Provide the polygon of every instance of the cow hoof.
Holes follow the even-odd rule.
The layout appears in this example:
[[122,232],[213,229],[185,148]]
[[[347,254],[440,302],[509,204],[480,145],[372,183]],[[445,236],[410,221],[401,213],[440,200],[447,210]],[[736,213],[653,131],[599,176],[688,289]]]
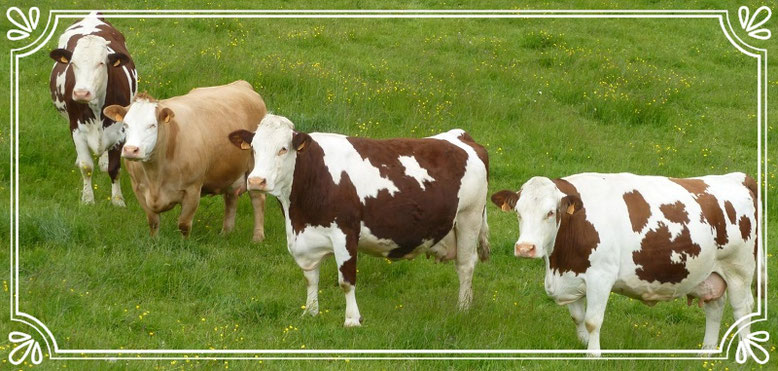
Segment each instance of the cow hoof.
[[302,316],[302,317],[306,317],[304,316],[309,315],[313,317],[317,316],[319,313],[319,312],[318,308],[314,308],[312,309],[307,309],[303,311]]
[[90,205],[94,204],[94,196],[92,195],[82,195],[81,199],[81,203],[86,205]]
[[263,232],[262,234],[255,234],[253,237],[252,241],[255,243],[259,243],[263,241],[264,241],[265,237]]
[[591,351],[587,353],[587,356],[590,358],[600,358],[601,356],[601,352],[599,351]]
[[361,318],[359,319],[348,318],[345,320],[344,327],[357,327],[361,326]]
[[112,198],[112,203],[114,206],[121,207],[126,207],[125,201],[124,201],[123,197],[118,196]]

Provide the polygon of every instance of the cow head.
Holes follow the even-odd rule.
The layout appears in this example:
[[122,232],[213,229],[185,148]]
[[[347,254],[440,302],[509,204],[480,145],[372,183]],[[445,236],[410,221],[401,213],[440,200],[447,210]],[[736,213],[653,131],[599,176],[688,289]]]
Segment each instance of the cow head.
[[112,52],[108,46],[110,42],[98,36],[92,35],[87,35],[78,40],[72,52],[66,49],[56,49],[50,52],[50,57],[59,63],[67,64],[72,69],[75,81],[71,96],[73,100],[82,103],[87,103],[95,101],[101,102],[105,97],[108,79],[108,68],[117,68],[130,61],[126,54]]
[[174,117],[174,112],[169,108],[160,106],[158,102],[145,93],[141,93],[135,97],[130,106],[124,107],[117,105],[108,106],[102,111],[106,116],[117,122],[121,122],[126,135],[125,143],[122,150],[122,157],[129,160],[148,161],[157,143],[160,125],[168,125]]
[[247,179],[247,189],[267,192],[275,196],[281,196],[290,189],[298,152],[303,151],[310,141],[310,135],[295,131],[293,123],[285,117],[267,114],[260,123],[255,133],[244,130],[235,131],[229,135],[229,140],[236,146],[244,150],[253,150],[254,158],[254,167]]
[[516,211],[519,223],[520,235],[514,247],[514,255],[518,257],[539,258],[551,255],[559,228],[564,219],[570,217],[582,208],[580,198],[573,195],[564,195],[549,178],[541,177],[533,177],[522,186],[519,192],[504,190],[493,194],[491,198],[494,203],[504,211]]

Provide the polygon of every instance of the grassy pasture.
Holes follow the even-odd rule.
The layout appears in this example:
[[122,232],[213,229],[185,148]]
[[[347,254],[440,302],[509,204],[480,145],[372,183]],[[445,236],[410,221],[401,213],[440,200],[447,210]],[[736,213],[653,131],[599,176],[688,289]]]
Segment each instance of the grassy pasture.
[[[490,194],[503,188],[515,189],[534,174],[555,177],[586,171],[643,173],[681,177],[737,171],[757,175],[756,62],[731,46],[715,20],[605,19],[111,19],[123,33],[138,69],[140,90],[161,98],[187,93],[192,88],[246,79],[260,92],[272,112],[289,117],[302,131],[330,131],[377,138],[427,136],[459,126],[488,148],[491,158]],[[20,309],[47,324],[63,349],[581,349],[566,308],[554,304],[543,291],[543,263],[513,258],[511,247],[518,234],[515,217],[488,206],[493,259],[475,268],[473,309],[466,313],[456,312],[457,278],[453,264],[437,264],[425,259],[394,262],[360,255],[357,296],[364,324],[355,330],[342,327],[345,304],[332,258],[321,267],[320,317],[301,317],[306,288],[301,272],[287,252],[280,206],[268,197],[265,243],[251,244],[251,209],[248,197],[241,197],[235,231],[226,237],[219,234],[224,202],[216,197],[203,198],[196,215],[191,238],[182,241],[175,225],[178,208],[163,215],[159,239],[149,239],[145,218],[131,190],[129,177],[121,175],[127,209],[112,207],[108,176],[98,172],[94,178],[96,205],[79,205],[81,181],[66,123],[49,102],[48,82],[56,36],[40,51],[20,62],[19,186]],[[704,330],[704,311],[681,300],[649,306],[612,294],[602,331],[602,349],[699,349]],[[574,361],[403,361],[399,366],[412,369],[558,367],[605,368],[760,368],[754,362],[741,366],[731,360],[722,362]],[[107,363],[45,360],[41,368],[171,369],[192,368],[256,368],[258,363],[235,361],[152,361]],[[395,362],[343,360],[326,362],[263,362],[270,368],[311,367],[370,369],[395,367]],[[648,8],[729,9],[736,18],[736,9],[719,2],[632,4],[593,3],[588,8]],[[249,5],[235,2],[191,4],[180,2],[166,8],[306,8],[295,3]],[[425,1],[394,7],[382,3],[340,2],[318,8],[432,8]],[[76,4],[38,1],[44,23],[48,9],[112,8],[94,0]],[[0,195],[9,198],[8,150],[0,158]],[[766,348],[775,359],[775,317],[752,328],[772,332]],[[454,4],[444,8],[511,8],[513,3],[487,2]],[[0,320],[0,334],[31,329]],[[143,1],[124,1],[115,8],[141,9],[152,7]],[[770,165],[768,199],[776,199],[775,170]],[[766,210],[770,225],[778,221],[775,201]],[[10,146],[8,126],[1,126],[0,145]],[[773,288],[766,297],[774,314],[778,296]],[[2,338],[3,367],[13,346]],[[563,9],[570,5],[544,2],[534,8]],[[1,204],[0,213],[4,225],[9,225],[8,203]],[[770,126],[771,161],[775,160],[776,134]],[[767,76],[771,97],[776,97],[777,78]],[[0,108],[8,113],[8,92],[1,91]],[[769,279],[775,283],[778,266],[769,260]],[[730,309],[726,310],[721,333],[733,322]],[[774,252],[775,227],[768,230],[769,250]],[[8,264],[0,269],[7,293]],[[9,262],[9,249],[0,249],[0,260]],[[8,71],[8,58],[2,58],[0,71]],[[750,39],[758,47],[775,45]],[[60,23],[57,36],[68,26]],[[11,26],[3,21],[1,33]],[[8,241],[8,228],[0,232]]]

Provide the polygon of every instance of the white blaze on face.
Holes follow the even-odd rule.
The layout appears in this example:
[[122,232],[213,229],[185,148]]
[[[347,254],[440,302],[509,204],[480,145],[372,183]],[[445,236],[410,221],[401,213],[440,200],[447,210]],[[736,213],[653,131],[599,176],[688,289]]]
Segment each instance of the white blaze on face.
[[100,37],[92,35],[87,35],[78,40],[72,54],[72,58],[69,67],[73,69],[75,81],[73,91],[85,91],[89,93],[90,97],[90,101],[97,99],[98,103],[104,101],[108,77],[107,67],[108,53],[108,41]]
[[283,190],[291,187],[297,151],[292,147],[293,125],[286,117],[267,114],[258,127],[251,144],[255,163],[254,168],[249,175],[249,179],[254,178],[260,178],[265,180],[265,191],[278,197]]
[[63,49],[67,47],[67,43],[70,39],[72,37],[76,35],[88,35],[99,31],[99,26],[106,24],[97,17],[97,12],[92,12],[82,20],[70,26],[60,37],[58,41],[58,48]]
[[540,258],[551,254],[559,226],[557,222],[557,215],[559,204],[564,195],[549,178],[541,177],[533,177],[522,186],[520,197],[516,204],[515,209],[518,215],[520,234],[517,245],[527,244],[535,246],[535,257]]
[[432,182],[436,180],[430,176],[426,169],[422,168],[418,162],[414,157],[406,156],[399,156],[400,163],[404,166],[405,170],[405,175],[413,178],[418,182],[422,190],[425,190],[424,182]]
[[149,101],[145,99],[138,99],[132,103],[128,111],[123,119],[126,137],[125,143],[125,147],[139,147],[138,159],[147,160],[151,154],[156,144],[158,131],[157,114],[157,103]]

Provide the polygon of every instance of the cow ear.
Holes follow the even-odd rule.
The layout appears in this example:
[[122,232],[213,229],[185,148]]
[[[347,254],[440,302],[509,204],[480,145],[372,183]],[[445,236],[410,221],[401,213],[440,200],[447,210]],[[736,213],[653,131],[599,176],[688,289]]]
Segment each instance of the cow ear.
[[169,123],[172,118],[174,118],[174,112],[170,109],[166,107],[161,109],[159,113],[158,112],[157,122],[160,122]]
[[103,108],[103,114],[107,117],[116,122],[121,122],[126,114],[128,107],[123,107],[119,105],[111,105]]
[[501,190],[491,196],[491,199],[494,204],[499,207],[504,211],[510,211],[514,209],[518,200],[520,196],[520,192],[515,192],[508,190]]
[[69,63],[72,57],[72,52],[65,49],[55,49],[50,52],[50,57],[54,60],[60,63],[67,64]]
[[251,144],[253,140],[254,134],[256,133],[241,129],[233,132],[228,135],[228,137],[231,143],[242,150],[246,150],[251,149]]
[[108,61],[111,66],[118,67],[127,63],[131,60],[129,58],[126,54],[120,53],[112,53],[108,55]]
[[304,150],[304,148],[308,145],[312,138],[306,133],[300,132],[293,132],[292,145],[296,151],[300,152]]
[[561,199],[558,212],[561,216],[561,213],[565,213],[569,215],[573,215],[576,212],[580,211],[583,207],[580,197],[573,195],[567,195]]

